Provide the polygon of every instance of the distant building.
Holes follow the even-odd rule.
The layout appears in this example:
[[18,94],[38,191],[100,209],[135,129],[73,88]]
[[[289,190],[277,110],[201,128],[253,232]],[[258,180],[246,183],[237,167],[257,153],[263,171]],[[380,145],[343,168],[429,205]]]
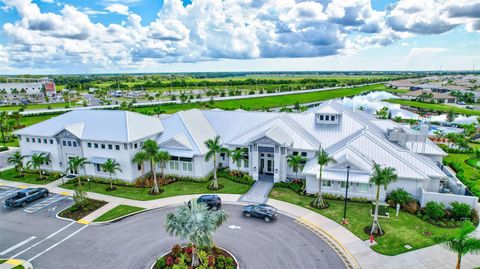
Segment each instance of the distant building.
[[53,79],[45,78],[35,79],[37,78],[7,78],[7,81],[3,83],[0,83],[0,93],[5,103],[12,104],[18,104],[32,102],[41,102],[44,98],[44,94],[50,97],[55,96],[56,92],[56,87]]
[[431,91],[433,90],[418,90],[416,91],[412,91],[401,95],[402,100],[403,99],[409,99],[409,100],[422,98],[422,94],[431,94],[431,96],[427,98],[425,98],[425,101],[432,101],[432,100],[436,103],[456,103],[457,99],[455,96],[452,96],[447,94],[436,92]]

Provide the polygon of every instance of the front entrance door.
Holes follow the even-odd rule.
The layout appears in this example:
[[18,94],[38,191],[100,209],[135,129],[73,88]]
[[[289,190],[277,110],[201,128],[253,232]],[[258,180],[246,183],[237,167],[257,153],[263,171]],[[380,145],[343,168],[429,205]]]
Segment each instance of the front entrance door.
[[274,170],[274,158],[273,153],[260,153],[260,173],[263,174],[273,174]]
[[[69,168],[69,173],[73,175],[78,175],[78,169],[75,169]],[[71,159],[75,158],[73,157],[68,157],[69,162],[70,160]],[[68,166],[68,163],[67,164]]]

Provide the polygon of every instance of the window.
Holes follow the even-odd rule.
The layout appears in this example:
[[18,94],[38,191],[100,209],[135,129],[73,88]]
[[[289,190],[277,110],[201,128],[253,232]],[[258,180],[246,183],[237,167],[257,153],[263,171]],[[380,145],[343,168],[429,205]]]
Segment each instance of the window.
[[331,186],[331,181],[329,180],[323,180],[322,182],[322,186],[325,188],[330,188]]
[[105,144],[101,144],[101,149],[105,149],[105,147],[106,149]]
[[182,162],[182,170],[190,172],[192,172],[192,163],[190,162]]
[[141,171],[142,167],[139,163],[137,166],[138,171]]
[[53,144],[53,139],[50,139],[50,144]]
[[368,193],[369,189],[369,184],[363,183],[359,183],[358,182],[357,187],[358,192],[363,193]]
[[75,141],[72,142],[73,147],[77,147],[77,142]]
[[144,143],[142,140],[140,143],[140,147],[143,147]]
[[112,150],[113,149],[113,145],[109,144],[108,147],[109,150]]
[[98,143],[94,143],[94,148],[98,148]]
[[67,141],[68,146],[71,147],[72,146],[72,142],[71,141]]
[[331,116],[331,121],[335,121],[335,116]]
[[325,115],[325,120],[328,121],[329,119],[329,115]]
[[97,172],[101,172],[101,165],[97,163],[95,163],[95,169]]
[[26,142],[30,142],[30,140],[27,136],[26,141]]
[[307,155],[307,152],[301,152],[301,156],[304,157],[308,156]]
[[62,141],[62,145],[64,146],[68,145],[66,143],[66,141]]
[[244,168],[248,168],[249,166],[249,160],[247,159],[245,159],[243,160]]
[[134,143],[134,148],[137,149],[138,148],[138,144],[136,143]]
[[91,148],[92,144],[93,143],[88,142],[90,143],[87,143],[87,147],[90,148]]
[[39,138],[37,138],[37,143],[41,144],[41,139]]
[[319,119],[323,121],[324,119],[324,115],[319,115]]
[[115,149],[118,150],[120,150],[120,146],[119,145],[115,145]]
[[169,169],[172,170],[180,170],[179,166],[179,162],[177,161],[172,160],[170,161],[169,162]]
[[346,188],[346,182],[341,182],[341,188],[344,189]]
[[293,151],[292,155],[298,155],[298,152],[297,151]]
[[43,140],[45,144],[48,144],[47,139],[45,139]]

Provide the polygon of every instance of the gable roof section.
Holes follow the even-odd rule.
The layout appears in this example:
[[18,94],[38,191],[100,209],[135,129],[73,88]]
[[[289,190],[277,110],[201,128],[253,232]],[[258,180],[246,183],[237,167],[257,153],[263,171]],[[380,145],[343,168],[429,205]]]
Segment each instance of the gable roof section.
[[26,135],[51,137],[57,134],[63,130],[67,130],[79,138],[84,140],[105,141],[128,143],[161,133],[164,129],[160,120],[156,118],[128,111],[112,110],[76,110],[55,117],[14,132],[18,135]]
[[193,146],[190,143],[190,142],[184,133],[181,133],[159,144],[160,147],[171,148],[180,149],[193,150]]

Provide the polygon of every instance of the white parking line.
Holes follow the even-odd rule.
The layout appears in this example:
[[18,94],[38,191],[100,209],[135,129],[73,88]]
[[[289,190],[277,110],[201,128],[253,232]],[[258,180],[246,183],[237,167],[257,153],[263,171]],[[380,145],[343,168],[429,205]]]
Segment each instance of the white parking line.
[[14,250],[31,241],[35,239],[37,237],[33,236],[29,238],[9,248],[0,253],[0,256],[2,256]]
[[70,226],[76,223],[72,221],[72,222],[55,232],[50,235],[42,240],[38,242],[24,250],[18,253],[11,257],[11,259],[12,259],[22,254],[40,244],[54,236],[62,231],[66,229]]
[[41,252],[36,255],[28,260],[30,262],[47,252],[57,246],[63,242],[67,240],[87,227],[89,226],[87,225],[86,225],[82,227],[66,237],[62,240],[53,245]]
[[33,213],[38,211],[52,204],[61,200],[65,199],[68,196],[60,195],[55,195],[51,197],[44,200],[25,209],[23,210],[28,213]]

